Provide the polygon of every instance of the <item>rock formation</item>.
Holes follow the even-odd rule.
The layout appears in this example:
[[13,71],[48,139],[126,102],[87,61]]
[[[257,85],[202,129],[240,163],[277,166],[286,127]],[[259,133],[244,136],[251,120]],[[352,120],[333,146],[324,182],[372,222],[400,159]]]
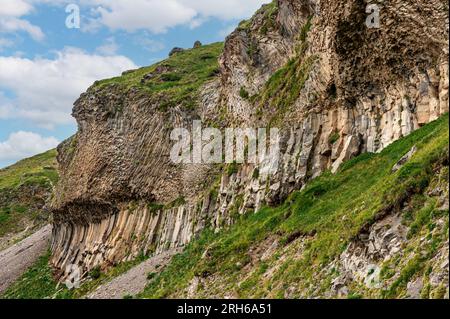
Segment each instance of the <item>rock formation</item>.
[[[263,205],[277,204],[312,178],[329,169],[335,172],[343,162],[364,152],[379,152],[394,141],[410,133],[448,111],[448,14],[446,4],[439,0],[398,0],[379,3],[381,28],[369,28],[366,24],[366,3],[361,0],[278,0],[261,8],[252,19],[245,21],[226,39],[218,70],[212,69],[212,77],[202,83],[195,96],[194,107],[187,108],[180,103],[165,103],[169,98],[163,94],[146,94],[143,87],[147,81],[155,81],[164,74],[166,81],[177,81],[170,68],[146,74],[140,83],[124,89],[114,84],[103,86],[93,85],[75,104],[73,114],[79,125],[78,133],[60,146],[58,158],[61,176],[53,205],[54,220],[52,250],[52,264],[64,279],[68,265],[77,264],[86,272],[97,266],[106,267],[135,257],[141,253],[154,253],[185,245],[205,227],[221,228],[231,224],[236,216],[257,210]],[[173,127],[190,127],[194,118],[218,127],[280,127],[281,134],[279,170],[269,177],[265,165],[243,164],[230,173],[221,165],[175,165],[168,159],[171,147],[170,132]],[[173,55],[189,54],[191,49]],[[208,59],[208,55],[201,55],[199,59]]]

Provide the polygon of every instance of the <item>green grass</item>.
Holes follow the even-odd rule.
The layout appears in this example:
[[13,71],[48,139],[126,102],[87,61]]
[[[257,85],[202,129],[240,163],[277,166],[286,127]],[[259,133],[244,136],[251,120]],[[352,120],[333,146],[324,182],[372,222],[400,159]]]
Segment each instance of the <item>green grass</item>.
[[[343,252],[351,240],[365,227],[373,223],[377,217],[385,213],[398,210],[402,203],[422,194],[434,176],[433,167],[440,161],[447,156],[449,143],[448,114],[391,145],[379,154],[365,154],[344,164],[336,175],[327,172],[313,181],[302,191],[295,192],[280,206],[273,208],[264,208],[257,213],[245,216],[229,229],[217,234],[207,229],[200,238],[192,242],[183,253],[175,257],[169,266],[152,280],[140,296],[145,298],[178,297],[194,276],[208,277],[214,274],[224,278],[230,290],[238,291],[240,297],[269,296],[282,297],[287,286],[295,284],[307,290],[310,285],[326,291],[330,284],[330,277],[317,282],[318,271]],[[263,281],[261,275],[254,275],[247,284],[237,287],[236,280],[242,267],[250,263],[249,249],[275,234],[282,238],[296,238],[301,235],[316,235],[305,241],[305,250],[301,258],[294,260],[287,260],[268,282]],[[423,268],[422,260],[415,258],[403,270],[398,283],[390,290],[389,297],[398,296],[406,281]],[[415,232],[429,224],[431,214],[429,210],[417,213],[411,229]],[[392,166],[415,145],[419,148],[411,160],[396,173],[391,173]],[[208,258],[201,257],[208,250]],[[433,245],[434,252],[439,241]],[[293,240],[284,240],[288,243]],[[353,296],[360,295],[355,292]]]
[[[104,80],[96,82],[90,90],[100,90],[115,84],[122,91],[126,92],[132,88],[137,88],[142,93],[147,94],[160,100],[160,106],[161,110],[166,110],[171,107],[178,105],[182,106],[186,109],[193,109],[196,104],[197,94],[200,87],[209,80],[217,76],[219,67],[218,62],[218,58],[223,50],[223,43],[215,43],[197,48],[188,50],[175,54],[167,59],[154,65],[126,73],[119,77]],[[142,82],[143,76],[152,73],[153,77],[146,81]],[[157,72],[157,69],[163,69],[163,72]]]
[[[51,269],[48,265],[50,253],[48,253],[39,258],[37,262],[17,281],[2,294],[0,298],[5,299],[38,299],[51,298],[57,294],[58,294],[58,284],[54,281]],[[58,296],[61,298],[69,297],[70,293],[62,288]]]
[[338,132],[334,132],[329,138],[329,143],[331,144],[335,144],[340,138],[340,134]]
[[264,23],[259,30],[261,34],[266,35],[268,31],[272,30],[276,25],[275,21],[278,13],[278,2],[275,0],[270,3],[262,5],[260,9],[256,12],[252,18],[245,20],[241,21],[238,26],[236,30],[243,31],[249,31],[250,27],[251,27],[256,16],[262,14],[264,18],[260,19],[265,22]]
[[264,22],[260,30],[261,34],[265,35],[270,31],[274,29],[276,25],[276,20],[278,13],[279,8],[278,7],[278,1],[274,1],[264,6],[259,10],[263,10],[264,16],[263,20]]
[[0,170],[0,191],[7,188],[9,189],[16,188],[25,183],[34,183],[32,182],[46,183],[49,179],[52,183],[56,183],[58,179],[58,175],[56,169],[56,150],[51,150],[47,152],[21,161],[9,167]]
[[21,161],[7,168],[0,170],[0,237],[10,233],[20,232],[31,224],[41,224],[49,215],[38,209],[40,199],[33,196],[33,193],[38,193],[41,191],[49,193],[58,180],[58,173],[56,167],[56,150],[52,150],[47,152]]
[[272,118],[272,122],[278,120],[285,114],[298,98],[308,78],[312,68],[317,59],[314,55],[306,57],[305,55],[308,47],[307,36],[311,26],[311,18],[309,18],[299,33],[297,47],[296,49],[297,53],[295,57],[291,59],[281,68],[270,77],[262,91],[254,99],[260,107],[259,113],[264,113],[263,109],[269,107],[276,111]]
[[100,271],[100,268],[94,268],[89,274],[90,280],[86,281],[81,284],[80,288],[71,290],[67,289],[64,284],[58,284],[53,275],[51,267],[49,265],[50,253],[48,253],[39,258],[37,262],[18,280],[1,295],[0,299],[74,299],[83,297],[95,290],[98,287],[108,282],[112,279],[126,272],[135,266],[146,260],[147,256],[140,255],[132,261],[121,263],[110,269],[105,273]]
[[[420,234],[430,236],[429,243],[419,248],[426,250],[427,254],[416,253],[399,271],[397,258],[382,268],[382,278],[391,278],[395,273],[399,274],[388,289],[381,292],[381,297],[394,298],[404,296],[406,284],[413,277],[427,272],[428,264],[442,243],[448,236],[448,222],[443,232],[431,235],[435,219],[449,213],[435,211],[436,202],[422,194],[435,176],[435,165],[448,155],[448,114],[391,145],[379,154],[365,154],[344,164],[335,176],[328,172],[312,181],[303,191],[294,192],[280,207],[264,207],[257,213],[239,217],[235,225],[218,233],[207,229],[180,254],[174,257],[171,263],[161,273],[148,276],[149,284],[137,298],[159,298],[180,296],[194,276],[206,278],[216,274],[227,284],[216,288],[235,292],[241,297],[284,297],[284,292],[290,285],[298,284],[301,289],[307,289],[311,285],[326,291],[330,285],[330,277],[321,277],[317,274],[343,251],[351,240],[367,225],[373,223],[376,217],[386,211],[395,211],[404,200],[410,201],[411,212],[405,214],[404,220],[410,227],[410,244]],[[92,274],[93,280],[84,283],[79,289],[70,291],[55,282],[48,264],[49,254],[42,258],[0,297],[29,299],[54,298],[79,298],[87,294],[100,285],[123,273],[144,260],[145,256],[117,266],[105,273],[95,270]],[[287,258],[270,279],[264,279],[264,275],[271,266],[272,260],[260,262],[244,272],[250,274],[238,284],[243,268],[251,264],[249,250],[271,236],[280,237],[280,243],[286,246],[300,236],[310,234],[315,236],[305,240],[305,249],[299,259]],[[391,168],[414,144],[418,149],[413,158],[396,173],[391,173]],[[350,298],[365,298],[366,291],[352,287]],[[426,294],[433,297],[442,296],[442,290],[436,289]],[[282,256],[283,245],[274,255],[275,260]],[[415,248],[407,246],[406,250],[414,252]]]

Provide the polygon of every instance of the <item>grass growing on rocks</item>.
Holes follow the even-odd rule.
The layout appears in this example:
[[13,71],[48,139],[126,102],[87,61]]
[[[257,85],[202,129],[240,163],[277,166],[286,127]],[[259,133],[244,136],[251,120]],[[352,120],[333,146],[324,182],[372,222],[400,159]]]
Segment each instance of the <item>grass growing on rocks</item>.
[[182,105],[184,108],[191,109],[195,106],[198,90],[205,82],[215,77],[219,71],[218,59],[223,50],[223,43],[208,44],[195,49],[191,49],[176,53],[167,59],[152,66],[141,68],[137,70],[126,72],[120,77],[99,81],[95,83],[92,89],[100,89],[115,85],[123,91],[127,91],[134,87],[141,91],[160,98],[161,109],[166,109],[171,106]]
[[[404,201],[422,194],[434,176],[433,166],[448,155],[449,134],[447,114],[388,147],[379,154],[364,154],[344,164],[335,176],[328,172],[312,181],[303,191],[294,192],[280,207],[262,209],[257,213],[242,217],[234,226],[217,234],[207,230],[196,240],[191,243],[183,253],[175,257],[166,269],[150,281],[144,292],[139,296],[145,298],[157,298],[186,296],[187,288],[195,277],[220,281],[220,283],[198,288],[196,297],[223,296],[225,291],[242,298],[251,297],[284,297],[288,287],[297,287],[292,296],[298,296],[309,289],[318,289],[317,295],[330,289],[332,279],[325,276],[318,282],[319,272],[344,251],[349,243],[365,227],[373,223],[381,214],[398,210]],[[251,250],[272,236],[277,236],[282,246],[290,243],[300,236],[304,236],[304,250],[299,258],[285,260],[274,270],[270,277],[264,277],[269,266],[260,261],[252,264]],[[422,269],[421,260],[413,259],[401,272],[400,278],[385,292],[379,297],[400,297],[406,281]],[[415,145],[419,151],[398,171],[392,174],[391,169],[397,161]],[[418,213],[414,227],[421,228],[427,223],[426,213]],[[274,257],[278,263],[284,252],[280,247]],[[240,282],[243,267],[250,275]],[[432,253],[427,258],[433,258]]]

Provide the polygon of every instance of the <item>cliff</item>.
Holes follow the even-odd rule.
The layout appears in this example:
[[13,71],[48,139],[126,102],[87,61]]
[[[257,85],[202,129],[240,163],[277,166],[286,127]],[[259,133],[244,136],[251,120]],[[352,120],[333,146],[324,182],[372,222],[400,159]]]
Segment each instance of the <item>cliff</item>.
[[[168,59],[150,67],[128,72],[121,77],[96,83],[76,101],[73,113],[79,127],[77,134],[58,148],[61,179],[52,206],[54,221],[51,262],[63,279],[67,274],[67,265],[79,265],[85,273],[98,266],[105,268],[126,260],[131,260],[141,253],[150,254],[186,245],[205,229],[222,230],[244,215],[259,211],[261,207],[280,205],[292,192],[300,189],[329,169],[336,173],[343,163],[363,153],[377,153],[448,111],[448,20],[447,3],[440,1],[394,1],[379,3],[381,28],[367,28],[366,2],[359,0],[340,1],[312,0],[280,0],[264,6],[249,21],[243,21],[223,44],[214,44],[175,53]],[[170,131],[177,127],[190,127],[196,118],[213,127],[277,127],[281,129],[279,170],[273,175],[266,174],[268,163],[233,165],[190,164],[176,165],[170,161]]]
[[174,257],[170,265],[149,278],[146,289],[135,297],[142,298],[378,298],[448,298],[449,277],[448,234],[448,150],[449,146],[448,115],[446,115],[390,145],[378,154],[363,154],[345,163],[336,174],[326,173],[310,182],[303,190],[294,192],[280,205],[264,208],[257,213],[243,216],[231,227],[218,233],[208,230],[186,247],[183,253]]

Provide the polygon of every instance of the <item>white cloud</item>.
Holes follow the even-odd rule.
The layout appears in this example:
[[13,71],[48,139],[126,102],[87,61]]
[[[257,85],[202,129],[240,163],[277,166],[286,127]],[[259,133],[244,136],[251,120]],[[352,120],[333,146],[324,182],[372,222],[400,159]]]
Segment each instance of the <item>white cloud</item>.
[[4,18],[0,17],[0,32],[5,33],[9,33],[13,32],[22,31],[28,33],[34,40],[39,41],[43,40],[45,36],[41,29],[37,26],[33,25],[29,22],[27,20],[11,17]]
[[32,5],[28,2],[23,0],[3,0],[1,1],[0,10],[0,16],[8,16],[19,17],[27,14],[33,9]]
[[10,134],[7,140],[3,142],[0,142],[0,161],[8,161],[17,160],[44,152],[48,150],[56,147],[59,143],[57,139],[53,137],[43,137],[38,134],[30,132],[21,131]]
[[14,92],[15,97],[8,100],[0,99],[0,118],[23,118],[28,119],[41,126],[49,129],[58,124],[72,123],[73,120],[70,115],[72,106],[77,97],[89,87],[94,81],[119,75],[126,70],[138,68],[131,60],[123,56],[105,56],[96,54],[92,55],[75,48],[68,48],[56,53],[54,59],[44,59],[40,58],[30,59],[18,57],[0,57],[0,90],[8,90]]
[[206,17],[212,17],[224,20],[240,19],[245,18],[250,16],[263,4],[271,2],[271,0],[230,0],[222,1],[200,0],[179,0],[179,2],[195,10],[199,16]]
[[130,32],[141,30],[147,30],[153,33],[163,33],[175,26],[185,25],[191,28],[198,27],[210,18],[220,19],[226,21],[245,18],[253,14],[262,4],[270,2],[272,0],[228,0],[224,1],[204,0],[109,0],[1,0],[0,11],[0,31],[5,33],[26,32],[35,40],[40,41],[45,37],[44,32],[37,26],[32,24],[23,17],[38,9],[37,6],[42,4],[58,6],[64,11],[64,4],[75,3],[82,6],[82,31],[96,31],[103,26],[113,30],[124,30]]
[[34,40],[39,41],[43,40],[45,36],[41,29],[39,27],[32,24],[28,21],[22,18],[32,12],[35,9],[31,3],[32,2],[37,0],[1,0],[0,11],[0,33],[7,33],[24,32],[29,34]]
[[161,33],[166,32],[169,28],[181,25],[186,25],[192,28],[198,27],[210,18],[225,20],[241,19],[252,15],[262,4],[270,2],[272,0],[231,0],[223,1],[201,0],[136,0],[132,1],[126,0],[81,0],[81,4],[92,9],[92,16],[84,30],[93,30],[97,29],[103,25],[113,30],[124,30],[131,32],[138,30],[148,30],[154,33]]
[[97,2],[101,5],[96,10],[99,16],[99,21],[104,25],[114,30],[121,29],[132,32],[141,29],[146,29],[156,33],[160,33],[164,32],[170,27],[181,24],[189,23],[196,15],[196,11],[183,4],[176,0],[167,0],[163,1],[157,0],[135,0],[131,2],[128,0],[117,0],[111,1],[103,0],[93,1]]

